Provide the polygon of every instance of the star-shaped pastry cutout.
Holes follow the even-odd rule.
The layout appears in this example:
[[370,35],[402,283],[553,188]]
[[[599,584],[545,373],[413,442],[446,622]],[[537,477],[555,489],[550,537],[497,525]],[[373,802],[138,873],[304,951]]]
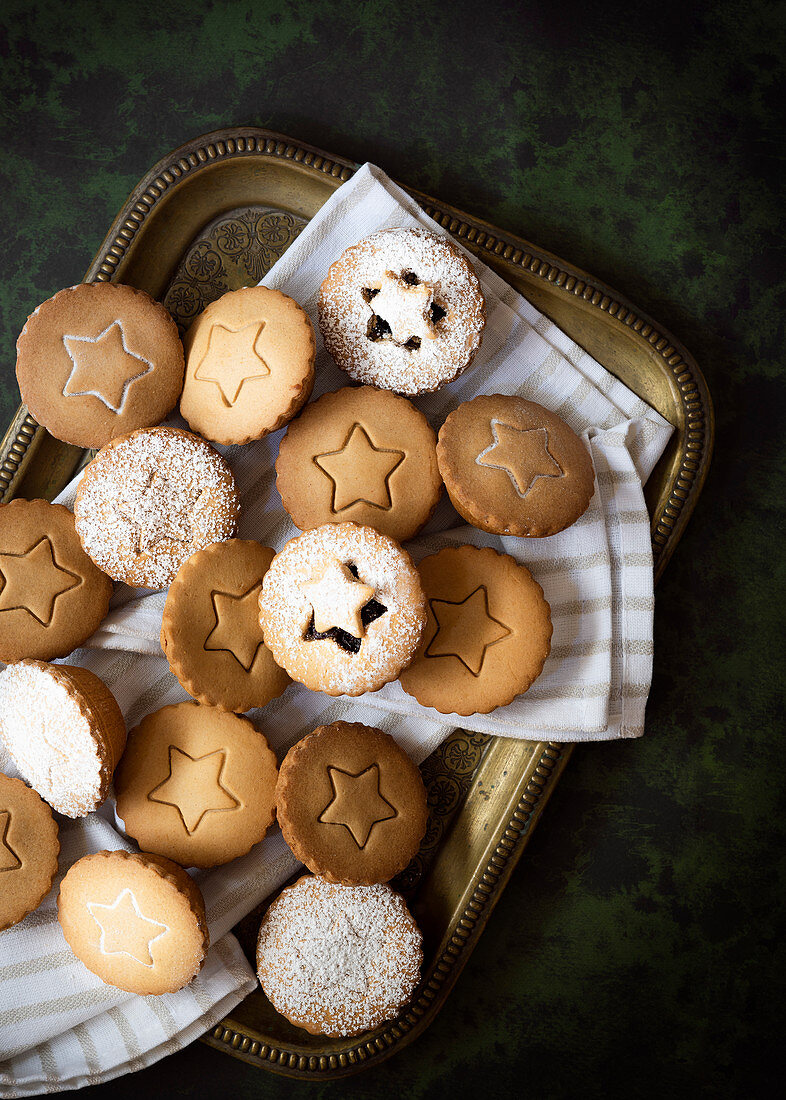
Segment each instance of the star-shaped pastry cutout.
[[318,577],[302,585],[303,593],[312,606],[314,614],[314,630],[322,634],[333,628],[338,628],[357,638],[363,638],[365,631],[361,615],[362,608],[376,595],[373,588],[357,580],[346,565],[335,559],[328,563]]
[[462,601],[457,602],[434,599],[429,601],[434,618],[437,624],[437,631],[425,651],[425,657],[454,656],[475,676],[479,676],[482,669],[487,649],[511,634],[511,630],[489,613],[487,588],[481,585]]
[[333,490],[331,509],[334,515],[356,503],[365,503],[388,511],[392,506],[389,480],[392,473],[404,460],[405,452],[394,449],[377,448],[365,428],[356,422],[341,449],[316,455],[313,460],[332,482]]
[[477,456],[476,464],[501,470],[507,473],[518,495],[524,498],[540,477],[551,478],[564,476],[564,471],[548,450],[548,432],[546,428],[520,429],[494,418],[490,422],[493,442]]
[[364,848],[375,825],[397,816],[397,809],[380,794],[380,770],[378,764],[373,764],[361,772],[354,774],[329,765],[327,770],[334,795],[318,818],[319,823],[341,825],[347,829],[358,847]]
[[81,577],[57,564],[51,540],[45,535],[23,554],[0,553],[0,576],[4,582],[0,594],[0,610],[25,610],[44,626],[50,625],[54,612],[56,601],[59,596],[82,583]]
[[220,324],[214,324],[210,329],[206,350],[194,373],[194,379],[213,383],[218,387],[224,407],[232,407],[236,402],[245,383],[270,375],[270,369],[258,350],[259,339],[265,326],[265,321],[254,321],[238,329],[232,329]]
[[138,497],[118,508],[119,515],[137,526],[135,552],[140,555],[165,539],[181,542],[189,542],[193,532],[193,509],[201,494],[199,489],[189,490],[171,481],[158,470],[151,474],[147,485]]
[[69,335],[63,335],[63,343],[73,365],[62,391],[64,396],[94,396],[115,413],[122,413],[130,385],[154,370],[152,361],[128,349],[121,321],[113,322],[96,337]]
[[391,272],[386,272],[377,291],[369,301],[369,307],[372,316],[385,321],[390,329],[390,339],[397,344],[403,345],[413,338],[430,340],[435,338],[437,333],[430,316],[431,307],[434,301],[433,287],[423,282],[412,284],[402,277]]
[[203,648],[208,651],[228,651],[241,665],[246,672],[250,670],[259,649],[263,642],[259,620],[259,595],[262,583],[261,580],[244,593],[238,595],[214,590],[211,595],[215,616],[215,625],[205,640]]
[[87,908],[101,929],[99,948],[103,955],[125,955],[148,967],[153,967],[152,945],[170,930],[167,925],[146,916],[142,913],[134,895],[129,888],[124,888],[112,904],[88,902]]
[[148,800],[173,807],[178,811],[184,827],[189,835],[193,834],[208,813],[232,810],[240,806],[239,800],[234,797],[221,780],[226,758],[224,750],[216,750],[201,757],[194,758],[175,745],[169,745],[169,776],[148,794]]
[[17,855],[11,847],[7,837],[11,818],[10,811],[3,809],[0,813],[0,872],[9,871],[19,869],[22,865],[21,861]]

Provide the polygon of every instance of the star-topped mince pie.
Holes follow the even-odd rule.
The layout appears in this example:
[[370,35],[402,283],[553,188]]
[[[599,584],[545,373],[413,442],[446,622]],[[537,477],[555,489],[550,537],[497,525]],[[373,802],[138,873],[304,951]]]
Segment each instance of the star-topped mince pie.
[[160,422],[175,405],[183,384],[184,354],[177,328],[168,311],[142,291],[126,285],[100,282],[80,285],[61,291],[37,308],[27,321],[17,343],[17,376],[22,396],[33,416],[55,437],[81,447],[98,448],[120,435]]
[[480,345],[485,319],[485,303],[478,278],[468,260],[453,242],[446,237],[419,229],[382,229],[347,249],[330,269],[319,291],[319,324],[327,349],[337,364],[355,380],[409,395],[430,392],[455,379],[471,362]]
[[296,525],[303,530],[331,522],[350,521],[371,526],[400,541],[410,538],[429,520],[443,490],[436,460],[436,437],[423,414],[407,399],[371,386],[341,388],[310,404],[288,428],[276,458],[277,486],[283,503]]
[[101,569],[117,580],[136,586],[159,588],[169,585],[183,562],[195,551],[226,539],[234,533],[239,507],[234,478],[228,464],[207,442],[189,433],[173,428],[151,428],[117,439],[102,449],[86,469],[78,489],[74,509],[76,529],[85,551]]
[[300,684],[333,695],[357,695],[377,689],[395,678],[412,658],[420,640],[425,620],[425,603],[418,574],[409,556],[395,541],[373,529],[346,522],[317,527],[290,541],[273,559],[263,581],[258,607],[263,636],[276,661]]

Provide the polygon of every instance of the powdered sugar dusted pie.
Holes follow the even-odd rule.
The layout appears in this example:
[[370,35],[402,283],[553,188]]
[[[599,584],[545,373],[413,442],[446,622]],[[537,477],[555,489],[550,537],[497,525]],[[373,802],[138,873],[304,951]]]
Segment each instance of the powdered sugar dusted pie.
[[304,877],[282,892],[267,911],[260,928],[257,949],[258,976],[263,989],[274,1007],[296,1025],[312,1033],[338,1037],[358,1034],[394,1017],[411,996],[418,982],[422,960],[422,936],[403,899],[387,885],[357,886],[334,885],[316,877]]
[[76,496],[74,512],[77,533],[87,554],[110,576],[134,586],[161,588],[169,584],[185,560],[195,551],[233,536],[240,505],[233,475],[225,459],[201,438],[172,427],[140,430],[110,442],[86,468]]
[[25,660],[6,667],[0,674],[0,737],[23,777],[56,811],[72,818],[84,816],[102,804],[108,793],[113,774],[125,746],[126,732],[121,712],[114,697],[104,683],[89,670],[72,666],[53,665],[33,660]]
[[349,247],[331,267],[319,291],[319,323],[326,347],[336,363],[355,380],[409,395],[430,392],[455,379],[469,365],[480,345],[485,321],[485,303],[480,284],[472,266],[455,244],[446,238],[419,228],[382,230]]
[[417,570],[406,552],[395,541],[368,527],[346,523],[322,525],[291,540],[274,558],[264,578],[260,600],[260,621],[265,641],[275,659],[293,678],[312,690],[320,690],[332,695],[356,695],[376,690],[397,677],[416,652],[426,620],[426,605]]

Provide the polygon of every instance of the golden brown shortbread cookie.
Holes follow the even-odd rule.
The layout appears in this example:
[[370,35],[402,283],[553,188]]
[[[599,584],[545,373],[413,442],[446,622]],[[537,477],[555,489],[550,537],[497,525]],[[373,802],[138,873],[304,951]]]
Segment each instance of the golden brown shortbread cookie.
[[314,378],[315,337],[309,317],[295,301],[279,291],[265,287],[249,287],[229,292],[208,306],[194,321],[185,336],[186,374],[179,410],[192,428],[214,442],[242,444],[260,438],[282,426],[297,413],[310,396]]
[[276,795],[278,820],[286,841],[296,856],[314,873],[327,880],[347,885],[366,885],[387,881],[406,867],[416,853],[426,829],[428,814],[425,788],[418,768],[390,735],[366,725],[341,721],[316,729],[290,749],[281,765]]
[[282,891],[266,912],[260,928],[257,946],[257,968],[261,986],[274,1007],[294,1024],[311,1033],[339,1037],[359,1034],[395,1016],[411,997],[417,985],[422,961],[422,936],[403,899],[387,885],[341,886],[308,875]]
[[280,445],[276,462],[277,486],[286,510],[302,531],[325,523],[349,521],[370,526],[400,541],[410,538],[425,524],[437,505],[443,487],[436,460],[436,436],[421,412],[411,402],[388,391],[364,386],[343,388],[312,403],[290,425]]
[[116,777],[117,811],[128,833],[147,851],[155,852],[186,866],[211,867],[241,856],[262,839],[274,820],[277,762],[264,736],[246,719],[226,711],[192,702],[166,706],[146,717],[129,735],[128,745]]
[[160,422],[175,405],[183,385],[184,355],[177,328],[168,311],[143,291],[126,285],[102,282],[81,284],[61,291],[37,308],[27,321],[17,342],[17,376],[22,398],[33,416],[55,437],[80,447],[100,448],[117,436]]
[[58,868],[59,841],[57,824],[48,805],[20,779],[12,778],[0,773],[0,931],[14,925],[39,906],[51,887]]
[[430,706],[442,712],[459,714],[486,713],[509,702],[527,689],[540,673],[550,650],[552,627],[549,608],[541,588],[526,568],[510,557],[488,548],[448,547],[421,561],[419,568],[428,606],[428,621],[421,647],[413,663],[400,676],[401,687],[425,706]]
[[101,450],[85,470],[76,495],[74,513],[76,529],[85,551],[101,569],[117,580],[136,586],[159,588],[168,586],[185,560],[195,551],[233,536],[239,511],[239,500],[232,471],[223,457],[201,438],[173,427],[145,429],[115,440]]
[[183,869],[169,860],[150,853],[131,854],[119,851],[102,851],[83,857],[71,866],[61,884],[58,899],[58,918],[67,943],[83,964],[106,983],[139,995],[158,995],[179,990],[194,978],[205,962],[209,941],[203,897],[197,885]]
[[98,808],[107,797],[113,774],[125,746],[126,734],[124,721],[116,700],[102,680],[89,670],[73,666],[47,664],[36,660],[24,660],[8,666],[0,674],[0,737],[23,777],[57,812],[72,818],[81,817]]
[[544,407],[515,395],[482,395],[457,407],[447,418],[439,432],[437,451],[440,471],[454,507],[470,524],[492,533],[534,537],[553,535],[574,523],[588,507],[594,491],[594,470],[587,447],[564,421]]
[[319,325],[329,354],[354,380],[409,395],[430,392],[455,379],[468,367],[479,347],[485,323],[485,302],[478,278],[466,257],[449,238],[420,229],[390,229],[378,231],[347,249],[331,267],[319,291]]
[[96,566],[84,551],[75,529],[73,515],[67,508],[44,501],[16,499],[0,508],[0,660],[11,662],[27,657],[45,660],[65,656],[85,641],[98,627],[107,612],[112,590],[111,579]]
[[264,579],[260,600],[260,620],[265,640],[274,657],[292,678],[312,689],[334,695],[356,695],[375,690],[394,679],[415,654],[425,623],[425,603],[418,574],[408,554],[393,540],[371,528],[343,522],[315,528],[289,541],[274,558]]
[[161,644],[172,671],[186,691],[200,702],[238,712],[264,706],[283,692],[290,682],[289,676],[274,660],[270,651],[264,644],[259,618],[258,601],[264,575],[274,555],[274,550],[250,540],[229,539],[196,552],[180,568],[168,591],[161,627]]

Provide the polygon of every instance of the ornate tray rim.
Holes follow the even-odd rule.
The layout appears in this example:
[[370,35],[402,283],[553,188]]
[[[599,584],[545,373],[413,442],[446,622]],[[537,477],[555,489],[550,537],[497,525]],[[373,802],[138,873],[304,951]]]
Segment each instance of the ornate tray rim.
[[[431,971],[402,1015],[365,1041],[350,1040],[343,1051],[316,1056],[265,1043],[235,1027],[230,1016],[202,1038],[205,1042],[249,1062],[292,1077],[315,1080],[345,1076],[389,1056],[425,1029],[452,987],[500,895],[572,751],[572,746],[540,742],[534,749],[519,786],[515,808],[494,834],[491,854],[485,866],[468,885],[462,915],[446,934]],[[414,189],[406,188],[430,216],[490,264],[500,259],[607,314],[615,323],[630,330],[661,357],[679,392],[685,425],[678,472],[657,504],[651,521],[656,580],[660,576],[693,510],[707,474],[715,434],[711,399],[699,367],[682,345],[624,297],[580,269],[518,237]],[[261,156],[292,162],[309,171],[332,177],[339,184],[350,178],[359,165],[275,132],[253,127],[235,127],[215,131],[192,140],[162,158],[140,181],[113,223],[86,274],[85,281],[109,281],[150,212],[184,180],[209,164],[238,157]],[[6,434],[0,453],[0,500],[10,499],[46,433],[21,405]],[[82,455],[74,451],[74,469]]]

